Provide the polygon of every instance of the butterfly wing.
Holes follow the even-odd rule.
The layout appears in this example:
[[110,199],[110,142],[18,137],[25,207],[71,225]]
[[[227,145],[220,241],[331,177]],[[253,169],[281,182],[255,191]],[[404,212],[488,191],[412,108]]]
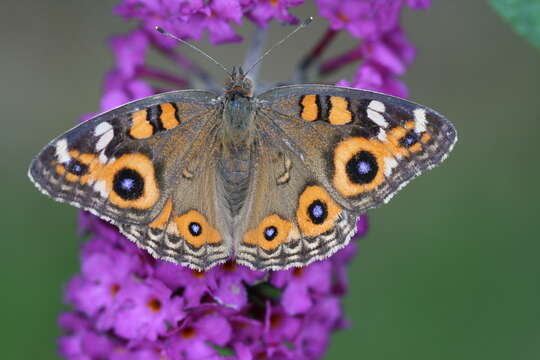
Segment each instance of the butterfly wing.
[[[266,139],[259,138],[254,147],[260,149],[256,155],[261,168],[253,180],[250,195],[245,205],[246,223],[238,228],[243,232],[237,236],[240,240],[236,250],[239,261],[253,267],[278,269],[303,265],[328,256],[347,244],[354,232],[357,216],[368,209],[385,203],[415,176],[441,162],[451,150],[457,138],[455,129],[447,120],[435,111],[406,100],[374,92],[323,85],[300,85],[273,89],[258,97],[257,125]],[[285,184],[280,184],[280,176],[289,178]],[[267,189],[275,189],[267,196]],[[269,146],[276,151],[268,151]],[[263,145],[265,141],[273,143]]]
[[41,191],[58,201],[66,202],[89,211],[118,226],[126,236],[156,256],[199,269],[203,269],[226,259],[229,252],[226,239],[220,235],[223,225],[215,208],[213,159],[217,157],[217,148],[205,146],[212,142],[216,135],[220,110],[215,93],[189,90],[161,94],[133,102],[100,115],[77,126],[54,140],[43,149],[32,162],[29,171],[30,178]]

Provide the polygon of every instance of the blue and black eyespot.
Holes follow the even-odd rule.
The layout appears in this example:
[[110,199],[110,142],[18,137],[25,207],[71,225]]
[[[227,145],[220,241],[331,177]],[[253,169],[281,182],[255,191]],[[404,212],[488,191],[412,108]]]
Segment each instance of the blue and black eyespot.
[[318,225],[324,223],[324,222],[328,216],[328,209],[326,203],[320,200],[314,200],[309,206],[307,210],[307,212],[308,216],[313,223]]
[[418,135],[412,130],[411,130],[403,137],[400,139],[400,143],[402,147],[408,148],[412,146],[417,143],[418,143]]
[[132,169],[127,168],[123,168],[116,173],[114,177],[113,184],[113,189],[118,196],[125,200],[134,200],[139,199],[143,195],[144,191],[144,180],[142,176],[136,171]]
[[89,169],[88,165],[84,164],[83,163],[79,161],[74,159],[70,159],[68,163],[67,163],[65,167],[68,172],[77,176],[81,176],[85,175],[88,171]]
[[264,238],[268,241],[272,241],[278,235],[278,231],[276,227],[274,226],[269,226],[264,229]]
[[376,176],[379,170],[376,157],[372,153],[368,151],[362,150],[354,155],[347,163],[346,168],[347,175],[350,181],[357,184],[367,184],[371,183]]
[[200,236],[202,233],[202,227],[200,223],[196,222],[192,222],[188,225],[188,229],[191,235],[194,236]]

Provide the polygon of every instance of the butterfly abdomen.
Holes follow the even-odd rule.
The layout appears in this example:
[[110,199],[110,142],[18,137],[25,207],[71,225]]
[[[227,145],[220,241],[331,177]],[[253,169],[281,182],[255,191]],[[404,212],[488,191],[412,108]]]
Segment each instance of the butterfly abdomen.
[[233,217],[238,214],[244,203],[249,185],[250,175],[250,164],[251,162],[249,148],[241,148],[231,152],[226,152],[218,165],[218,171],[224,191],[226,204],[225,204],[230,211],[230,215]]

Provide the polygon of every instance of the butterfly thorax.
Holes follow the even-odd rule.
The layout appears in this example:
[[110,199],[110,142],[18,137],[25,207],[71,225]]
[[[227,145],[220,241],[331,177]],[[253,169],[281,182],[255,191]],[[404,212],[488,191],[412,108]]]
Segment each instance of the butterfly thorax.
[[226,81],[222,115],[222,141],[227,151],[235,152],[247,147],[248,149],[252,140],[253,128],[253,122],[255,111],[255,107],[252,95],[252,82],[244,74],[241,68],[239,68],[238,74],[234,68],[230,80]]

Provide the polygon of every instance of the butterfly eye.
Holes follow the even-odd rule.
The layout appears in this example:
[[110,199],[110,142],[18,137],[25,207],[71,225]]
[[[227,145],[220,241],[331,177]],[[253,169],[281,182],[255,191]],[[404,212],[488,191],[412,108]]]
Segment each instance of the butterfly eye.
[[378,166],[377,161],[374,155],[368,151],[363,150],[357,153],[347,162],[346,166],[346,170],[348,177],[353,183],[360,184],[366,184],[372,182],[378,172]]
[[140,174],[136,171],[132,169],[127,168],[123,168],[116,173],[114,177],[113,184],[113,189],[115,193],[125,200],[134,200],[139,199],[143,195],[144,189],[144,180]]

